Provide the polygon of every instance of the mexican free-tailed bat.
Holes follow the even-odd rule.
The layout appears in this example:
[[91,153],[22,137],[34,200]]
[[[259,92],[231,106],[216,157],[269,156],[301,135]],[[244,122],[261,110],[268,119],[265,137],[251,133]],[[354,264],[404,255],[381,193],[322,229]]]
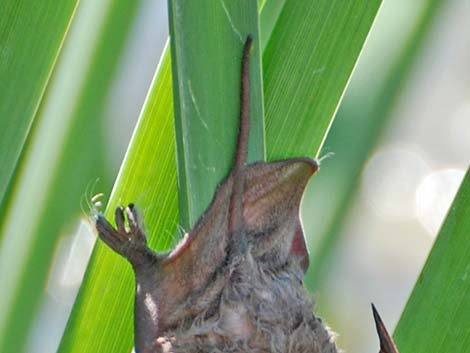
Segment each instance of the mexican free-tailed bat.
[[[338,353],[332,333],[314,313],[312,303],[303,285],[304,274],[308,267],[308,254],[299,216],[299,205],[308,180],[318,169],[318,162],[308,158],[291,159],[272,163],[260,162],[246,165],[250,117],[249,56],[252,40],[249,36],[244,47],[242,60],[240,126],[237,149],[233,167],[227,178],[217,189],[211,204],[194,228],[173,251],[167,254],[157,254],[148,247],[141,219],[133,205],[117,208],[115,214],[116,229],[101,215],[96,216],[96,227],[100,238],[110,247],[129,261],[134,269],[136,280],[135,311],[135,346],[138,353],[172,352],[177,353],[245,352],[268,353]],[[381,353],[399,353],[374,308],[381,345]]]

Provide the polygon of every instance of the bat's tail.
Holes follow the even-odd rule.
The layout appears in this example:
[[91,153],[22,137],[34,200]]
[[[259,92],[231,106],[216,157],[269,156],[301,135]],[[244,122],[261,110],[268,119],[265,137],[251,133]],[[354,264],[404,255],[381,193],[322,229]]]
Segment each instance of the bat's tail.
[[[244,45],[242,62],[241,75],[240,106],[240,122],[236,153],[233,168],[231,173],[233,184],[232,193],[230,203],[229,234],[242,234],[244,226],[243,213],[243,200],[245,177],[245,168],[247,161],[249,133],[250,127],[250,111],[251,107],[250,100],[250,79],[249,56],[253,40],[251,35],[249,35]],[[243,243],[243,238],[239,240]]]
[[236,154],[234,168],[243,168],[247,161],[248,147],[250,124],[250,111],[251,107],[250,94],[250,77],[249,56],[253,40],[251,35],[248,35],[244,46],[243,53],[241,75],[240,105],[240,122],[237,146],[237,152]]

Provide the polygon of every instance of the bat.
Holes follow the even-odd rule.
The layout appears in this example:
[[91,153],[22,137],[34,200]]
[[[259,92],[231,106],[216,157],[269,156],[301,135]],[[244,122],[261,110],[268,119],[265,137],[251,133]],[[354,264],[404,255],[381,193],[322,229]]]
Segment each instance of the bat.
[[[217,187],[211,204],[193,228],[173,251],[160,255],[148,247],[142,219],[134,205],[117,208],[115,212],[115,227],[101,214],[96,215],[95,224],[99,236],[109,247],[129,261],[134,271],[136,282],[134,313],[135,345],[137,353],[273,352],[292,353],[338,353],[332,331],[314,314],[312,302],[303,285],[303,278],[309,264],[307,248],[299,215],[300,202],[308,181],[319,168],[318,162],[309,158],[296,158],[269,163],[261,162],[247,165],[250,116],[250,88],[249,57],[253,39],[248,35],[243,51],[241,75],[240,122],[236,153],[232,169],[224,182]],[[385,328],[374,310],[381,343],[381,353],[398,353],[393,343]]]

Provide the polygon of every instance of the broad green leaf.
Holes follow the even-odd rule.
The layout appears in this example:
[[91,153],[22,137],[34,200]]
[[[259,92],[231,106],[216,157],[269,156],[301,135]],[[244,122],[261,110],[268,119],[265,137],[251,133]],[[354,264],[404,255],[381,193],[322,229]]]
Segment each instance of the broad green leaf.
[[[177,229],[178,215],[175,144],[173,120],[173,95],[171,79],[171,66],[168,53],[159,66],[130,145],[114,187],[106,213],[107,217],[112,219],[115,208],[120,204],[135,202],[145,215],[146,226],[148,233],[150,247],[158,249],[167,248],[169,240]],[[116,255],[99,241],[96,246],[58,352],[127,352],[131,351],[133,326],[132,315],[134,289],[132,270],[124,260]]]
[[104,173],[101,129],[96,128],[101,124],[108,92],[132,19],[139,2],[131,1],[99,1],[86,0],[80,3],[45,98],[42,102],[31,138],[25,151],[9,201],[5,208],[5,217],[1,230],[3,241],[0,250],[0,276],[2,283],[0,302],[0,352],[24,352],[31,325],[35,320],[38,306],[42,299],[46,280],[58,236],[72,230],[80,215],[80,201],[89,184]]
[[[212,4],[211,12],[203,7],[187,8],[177,1],[171,3],[172,30],[178,31],[173,45],[176,61],[173,65],[175,71],[177,131],[180,169],[180,191],[200,193],[203,202],[191,200],[193,194],[180,197],[180,206],[184,211],[182,218],[185,224],[193,223],[213,195],[214,187],[227,173],[232,160],[238,123],[238,95],[241,48],[248,30],[256,36],[257,27],[249,27],[240,20],[241,11],[227,2]],[[277,131],[271,130],[271,141],[292,145],[292,132],[298,137],[303,123],[308,122],[311,110],[298,108],[305,104],[302,100],[312,89],[321,96],[332,94],[322,106],[327,112],[320,117],[320,109],[314,115],[322,130],[313,138],[305,132],[298,141],[298,149],[292,148],[290,154],[315,156],[328,127],[380,3],[361,1],[356,10],[324,0],[313,5],[308,1],[302,1],[301,12],[286,4],[274,28],[276,35],[268,41],[269,59],[265,58],[263,65],[269,68],[269,75],[265,75],[265,87],[269,87],[271,114],[267,116],[274,122],[282,122],[289,117],[293,127]],[[172,113],[172,99],[168,96],[171,86],[168,57],[160,68],[150,92],[113,192],[106,216],[111,217],[116,204],[135,201],[145,213],[147,227],[150,231],[150,246],[161,250],[178,226],[176,179],[173,144],[174,134],[170,120]],[[59,352],[128,352],[132,345],[132,318],[133,282],[130,268],[123,259],[102,245],[98,244]],[[327,50],[329,55],[336,50],[334,45],[338,45],[338,54],[349,56],[332,62],[332,70],[322,74],[320,82],[316,82],[317,74],[308,74],[299,82],[289,82],[289,73],[297,80],[312,60],[319,60],[323,64],[328,57],[316,51],[317,47]],[[318,7],[339,13],[346,24],[338,27],[331,17],[324,17],[311,27],[311,15]],[[257,45],[253,52],[253,94],[262,97],[255,89],[259,76],[256,66],[259,50]],[[302,28],[324,33],[319,40],[311,40],[313,35],[306,35]],[[256,127],[263,126],[256,120],[262,112],[262,104],[252,110]],[[261,148],[250,150],[252,159],[262,159]],[[278,94],[285,95],[278,106],[281,110],[277,114],[275,105]],[[291,109],[301,114],[297,117],[283,114]],[[177,26],[198,25],[194,32]],[[347,45],[339,41],[343,34],[349,41]],[[199,55],[205,55],[207,62],[199,63]],[[291,43],[300,46],[302,50],[292,50]],[[218,51],[218,46],[223,46],[230,54]],[[280,77],[287,90],[275,82]],[[253,131],[252,136],[262,136],[262,132]],[[254,14],[250,10],[248,20],[254,20]],[[177,38],[183,32],[191,38]],[[221,81],[222,69],[228,78]],[[303,42],[298,33],[310,40]],[[288,69],[282,69],[285,62],[289,63]],[[211,24],[217,31],[205,28]],[[201,133],[209,137],[205,139],[199,138]],[[220,59],[211,56],[213,50]],[[216,13],[218,18],[206,17]],[[223,36],[224,40],[218,40],[217,35]],[[352,11],[351,19],[345,15]],[[193,37],[195,31],[200,37]],[[208,116],[214,111],[215,116]]]
[[253,49],[251,55],[250,76],[252,85],[251,94],[251,122],[249,154],[249,161],[265,160],[264,146],[263,99],[262,93],[261,64],[258,29],[258,12],[256,0],[230,1],[213,2],[201,11],[201,4],[190,0],[170,0],[170,33],[172,40],[173,75],[175,90],[175,126],[176,130],[181,221],[186,228],[193,226],[209,204],[213,196],[212,192],[230,170],[235,153],[235,144],[238,132],[241,60],[242,48],[249,33],[253,36]]
[[45,0],[39,2],[35,0],[2,0],[0,4],[0,118],[1,125],[0,134],[0,206],[2,204],[33,122],[57,57],[74,12],[78,0],[67,0],[58,2],[54,0]]
[[396,341],[401,353],[423,353],[427,352],[444,353],[467,352],[470,345],[470,331],[469,327],[470,309],[470,243],[469,239],[470,231],[470,169],[464,179],[451,207],[421,274],[410,297],[394,334]]
[[357,60],[381,3],[379,0],[365,1],[317,0],[319,1],[287,1],[277,22],[263,56],[264,85],[266,121],[266,140],[268,160],[272,160],[303,156],[316,157],[321,147]]

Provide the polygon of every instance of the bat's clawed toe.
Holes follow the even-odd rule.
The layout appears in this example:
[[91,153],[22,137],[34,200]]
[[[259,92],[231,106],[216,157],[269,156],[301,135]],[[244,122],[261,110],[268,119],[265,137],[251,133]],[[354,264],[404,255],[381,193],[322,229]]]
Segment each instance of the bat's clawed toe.
[[110,247],[116,252],[120,252],[120,243],[123,241],[122,236],[119,232],[115,230],[113,226],[109,223],[103,215],[98,215],[96,219],[95,225],[100,238]]
[[[154,253],[148,248],[144,230],[136,209],[132,203],[128,207],[124,208],[120,206],[115,209],[115,220],[117,228],[114,228],[102,214],[97,216],[95,225],[100,238],[111,248],[116,252],[128,259],[132,264],[137,265],[145,261],[149,255]],[[127,226],[126,224],[127,217]]]
[[117,226],[117,230],[121,233],[125,234],[126,232],[125,219],[124,212],[124,208],[120,206],[116,208],[115,213],[115,221]]
[[130,229],[130,233],[132,233],[134,237],[138,239],[138,240],[146,243],[146,237],[142,220],[138,212],[136,207],[131,202],[126,209],[126,213]]

